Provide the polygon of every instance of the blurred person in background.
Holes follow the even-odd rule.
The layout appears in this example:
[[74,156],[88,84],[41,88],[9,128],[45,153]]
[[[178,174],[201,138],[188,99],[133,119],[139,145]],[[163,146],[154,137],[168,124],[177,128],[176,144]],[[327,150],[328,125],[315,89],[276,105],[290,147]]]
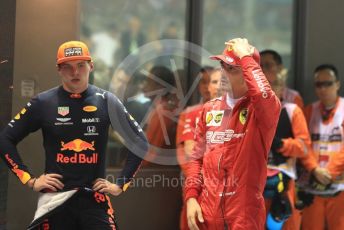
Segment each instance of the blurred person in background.
[[121,68],[119,68],[115,70],[112,76],[109,88],[109,90],[115,94],[116,96],[120,97],[123,102],[126,100],[125,96],[126,92],[130,86],[129,87],[129,82],[132,76],[130,76],[126,69]]
[[128,21],[128,25],[126,30],[121,33],[120,39],[120,43],[118,51],[118,63],[120,63],[130,54],[132,54],[136,61],[138,65],[139,63],[138,48],[143,45],[146,41],[146,39],[144,33],[142,32],[140,19],[136,16],[131,16]]
[[[137,71],[137,72],[132,73],[128,70],[124,68],[120,67],[115,70],[111,79],[110,86],[108,84],[109,91],[116,95],[122,102],[128,111],[131,115],[140,125],[144,118],[146,116],[151,105],[151,100],[145,96],[142,90],[144,81],[146,77],[142,74]],[[116,131],[110,131],[110,136],[115,142],[112,146],[115,150],[117,152],[116,156],[110,155],[110,159],[109,163],[114,164],[111,166],[121,166],[125,164],[127,153],[128,155],[128,150],[125,146],[120,144],[120,138]],[[114,160],[110,161],[112,157]]]
[[217,67],[212,72],[210,77],[210,81],[208,86],[209,96],[210,94],[210,99],[214,99],[218,97],[222,96],[223,91],[221,91],[221,85],[223,81],[221,80],[225,77],[222,75],[221,68]]
[[145,124],[141,124],[144,119],[148,114],[149,109],[152,104],[152,102],[150,98],[146,97],[143,91],[143,88],[145,83],[146,77],[143,73],[135,72],[132,76],[128,83],[128,86],[126,91],[124,94],[124,103],[126,107],[132,116],[143,126]]
[[276,77],[271,83],[272,89],[280,100],[282,106],[276,131],[268,157],[268,161],[267,180],[264,191],[265,206],[267,213],[267,229],[299,230],[301,225],[301,216],[299,210],[295,209],[296,196],[295,195],[295,181],[297,178],[296,161],[298,157],[309,171],[313,170],[316,166],[315,160],[312,158],[311,149],[311,142],[306,121],[302,111],[296,104],[283,100],[283,93],[286,86],[287,73],[287,69],[282,69]]
[[92,84],[93,84],[103,89],[107,89],[108,91],[110,80],[111,82],[111,68],[108,67],[103,61],[99,59],[100,60],[94,61],[95,65],[94,64],[95,68],[93,74],[93,80]]
[[204,103],[210,100],[220,96],[221,84],[221,80],[222,76],[220,68],[215,69],[209,66],[206,66],[201,69],[199,74],[201,78],[198,88],[201,98],[200,103],[186,108],[180,114],[178,123],[176,141],[177,145],[177,149],[182,151],[177,152],[178,161],[182,169],[184,174],[186,174],[187,163],[191,154],[191,152],[195,143],[194,140],[196,132],[196,128],[201,114]]
[[[282,62],[282,58],[280,54],[274,50],[267,49],[260,52],[261,60],[261,67],[265,75],[269,82],[273,82],[277,77],[277,75],[281,72],[284,67]],[[302,98],[298,92],[285,86],[283,92],[283,96],[282,96],[284,101],[297,104],[303,111],[304,105],[304,103]]]
[[116,63],[115,62],[115,55],[119,48],[119,32],[116,24],[112,22],[107,25],[104,29],[98,32],[93,33],[91,37],[90,38],[93,46],[92,48],[94,59],[96,62],[100,60],[109,68],[112,70],[114,67]]
[[[175,41],[170,46],[170,42],[165,42],[160,44],[158,48],[158,52],[160,53],[159,58],[157,58],[155,62],[157,66],[158,65],[162,65],[171,68],[173,68],[173,62],[178,62],[176,63],[178,66],[183,64],[179,62],[183,60],[183,59],[178,56],[176,52]],[[164,40],[165,39],[178,39],[178,28],[175,22],[172,22],[168,24],[168,25],[164,30],[160,38],[160,39]],[[180,41],[180,46],[183,46],[182,41]]]
[[343,207],[344,201],[344,139],[343,141],[344,133],[343,127],[344,117],[344,99],[337,94],[340,88],[340,82],[338,72],[335,66],[328,64],[324,64],[316,67],[314,71],[314,80],[315,92],[319,100],[307,106],[305,110],[306,118],[308,122],[309,131],[311,135],[313,152],[317,161],[317,168],[313,170],[306,182],[306,191],[314,197],[311,200],[310,205],[303,210],[302,223],[302,229],[322,230],[324,229],[335,230],[343,229],[344,223],[344,211]]
[[145,165],[153,166],[155,161],[159,155],[165,154],[165,150],[175,150],[175,144],[177,121],[176,111],[178,104],[177,92],[175,92],[175,88],[176,84],[174,74],[171,70],[163,66],[155,66],[151,68],[143,86],[143,95],[151,100],[149,111],[142,121],[147,138],[150,144],[150,147],[145,159]]

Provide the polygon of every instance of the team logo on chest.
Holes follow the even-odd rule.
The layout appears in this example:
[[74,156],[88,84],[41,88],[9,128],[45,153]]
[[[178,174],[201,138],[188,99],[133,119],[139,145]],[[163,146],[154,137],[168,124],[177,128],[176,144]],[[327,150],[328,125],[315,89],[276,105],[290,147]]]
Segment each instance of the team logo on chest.
[[248,114],[248,110],[249,109],[245,108],[241,110],[239,114],[239,120],[242,125],[244,125],[246,123]]
[[221,125],[224,114],[224,110],[212,110],[208,112],[207,111],[206,118],[206,126],[219,126]]
[[211,122],[213,118],[213,114],[211,112],[207,112],[206,119],[206,123],[207,125]]
[[207,131],[206,134],[206,139],[208,144],[223,144],[224,142],[228,142],[232,140],[233,139],[243,138],[245,135],[245,133],[235,133],[234,130],[230,129],[228,129],[224,131]]
[[63,117],[57,117],[56,120],[58,120],[54,122],[54,125],[58,126],[63,125],[73,125],[73,123],[70,117],[64,117],[67,115],[70,113],[69,108],[68,106],[60,106],[62,107],[58,107],[58,114]]
[[86,136],[98,136],[99,134],[97,131],[96,126],[87,126],[87,132],[83,134]]
[[95,106],[85,106],[84,108],[83,106],[83,111],[88,112],[93,112],[97,111],[97,107]]
[[58,114],[62,116],[65,116],[69,114],[69,107],[58,107]]

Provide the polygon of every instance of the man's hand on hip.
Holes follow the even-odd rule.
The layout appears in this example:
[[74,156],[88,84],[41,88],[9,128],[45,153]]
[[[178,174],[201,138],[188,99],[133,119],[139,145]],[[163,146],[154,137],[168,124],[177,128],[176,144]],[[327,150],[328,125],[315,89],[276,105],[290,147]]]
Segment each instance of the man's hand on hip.
[[187,200],[187,214],[188,226],[190,229],[191,230],[199,230],[199,229],[196,222],[196,217],[197,217],[199,222],[201,223],[205,222],[204,221],[201,208],[198,202],[195,198],[191,198]]
[[58,174],[44,174],[40,176],[41,177],[31,179],[28,184],[32,189],[33,190],[38,192],[44,190],[48,190],[54,192],[58,191],[63,189],[64,185],[61,181],[62,177],[62,175]]
[[94,184],[92,189],[95,191],[104,193],[108,193],[114,196],[116,196],[120,195],[123,191],[117,184],[114,184],[102,178],[99,178],[95,180]]

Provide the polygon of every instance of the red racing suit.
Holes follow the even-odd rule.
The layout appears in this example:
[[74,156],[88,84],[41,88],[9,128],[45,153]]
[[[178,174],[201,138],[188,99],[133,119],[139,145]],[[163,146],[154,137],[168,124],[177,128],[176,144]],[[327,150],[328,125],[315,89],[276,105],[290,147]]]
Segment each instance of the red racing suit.
[[[187,177],[187,163],[189,159],[184,149],[184,142],[195,139],[196,126],[199,120],[201,113],[203,109],[203,104],[198,104],[187,108],[180,114],[178,123],[176,139],[177,150],[176,148],[177,155],[177,159],[182,171],[183,176]],[[180,215],[180,230],[189,230],[187,222],[186,204],[184,201]]]
[[185,183],[185,201],[192,197],[197,199],[200,204],[205,222],[199,225],[200,228],[209,230],[222,229],[264,229],[265,217],[264,199],[262,195],[266,181],[267,165],[267,155],[273,139],[279,116],[281,106],[279,100],[271,89],[260,67],[252,57],[246,56],[241,59],[241,65],[244,79],[248,89],[247,93],[231,108],[226,102],[227,96],[211,100],[204,105],[196,133],[196,143],[188,169],[188,176]]
[[184,150],[184,142],[190,140],[195,140],[195,138],[196,126],[199,120],[199,118],[203,108],[203,104],[199,104],[192,106],[188,107],[180,114],[178,124],[176,137],[177,153],[177,159],[180,166],[184,174],[187,175],[187,163],[189,160]]

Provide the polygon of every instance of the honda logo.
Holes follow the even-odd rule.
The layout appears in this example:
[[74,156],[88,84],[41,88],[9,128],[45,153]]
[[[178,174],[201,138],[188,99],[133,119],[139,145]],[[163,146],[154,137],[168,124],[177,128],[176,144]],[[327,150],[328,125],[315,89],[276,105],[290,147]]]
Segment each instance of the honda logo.
[[95,133],[96,131],[96,127],[94,126],[87,126],[87,132],[90,133]]

